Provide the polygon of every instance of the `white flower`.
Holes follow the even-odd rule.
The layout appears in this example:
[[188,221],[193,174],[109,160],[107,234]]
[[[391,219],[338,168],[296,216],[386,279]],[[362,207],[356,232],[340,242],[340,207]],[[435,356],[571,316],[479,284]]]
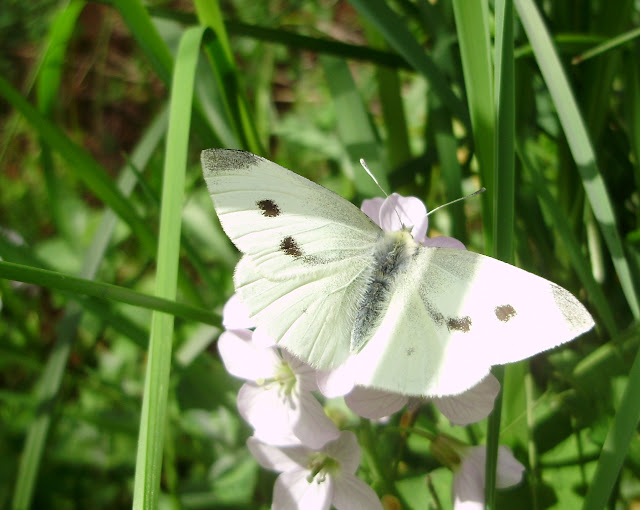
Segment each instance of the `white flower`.
[[272,510],[328,510],[332,505],[338,510],[382,510],[382,506],[374,490],[354,475],[360,462],[360,448],[353,432],[343,431],[337,440],[327,443],[322,449],[312,449],[304,446],[276,447],[263,443],[254,437],[249,438],[247,442],[248,448],[262,467],[281,473],[276,480],[273,496]]
[[[253,341],[253,332],[247,329],[233,329],[222,334],[218,341],[218,349],[227,370],[230,374],[247,381],[241,388],[238,395],[238,409],[241,415],[254,429],[255,436],[268,444],[277,445],[303,444],[316,448],[338,437],[339,431],[325,413],[323,408],[311,392],[317,390],[315,370],[284,352],[272,347],[265,347]],[[239,302],[230,300],[230,305],[225,307],[223,323],[227,324],[242,325],[247,323],[238,312],[240,306]],[[233,319],[225,315],[234,315]]]

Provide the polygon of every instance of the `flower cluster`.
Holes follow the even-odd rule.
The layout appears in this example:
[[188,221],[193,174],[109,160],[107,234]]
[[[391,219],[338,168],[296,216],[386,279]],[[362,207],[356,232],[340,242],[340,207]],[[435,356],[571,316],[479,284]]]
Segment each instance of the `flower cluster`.
[[[389,416],[409,405],[415,408],[425,400],[406,396],[354,385],[352,373],[344,366],[330,372],[319,372],[274,345],[273,340],[252,331],[254,325],[239,299],[233,296],[223,310],[223,324],[226,330],[218,341],[219,352],[229,373],[246,381],[239,391],[237,403],[240,414],[255,431],[248,441],[248,448],[262,467],[279,473],[274,489],[272,509],[328,509],[332,506],[338,509],[383,509],[380,501],[371,487],[355,475],[360,462],[360,449],[355,435],[349,431],[340,431],[327,415],[315,394],[320,393],[326,398],[343,397],[347,406],[360,417],[376,420]],[[484,464],[485,448],[466,446],[443,436],[436,436],[433,445],[434,455],[455,472],[453,492],[456,509],[482,507],[484,499]],[[423,245],[465,249],[459,241],[446,237],[426,238],[428,223],[425,205],[416,198],[394,194],[385,199],[365,200],[362,210],[385,231],[392,231],[410,227],[415,240]],[[465,425],[482,420],[491,412],[499,387],[497,380],[491,374],[474,387],[460,395],[430,399],[434,405],[455,425]],[[519,483],[524,469],[505,446],[499,450],[498,476],[499,488]]]

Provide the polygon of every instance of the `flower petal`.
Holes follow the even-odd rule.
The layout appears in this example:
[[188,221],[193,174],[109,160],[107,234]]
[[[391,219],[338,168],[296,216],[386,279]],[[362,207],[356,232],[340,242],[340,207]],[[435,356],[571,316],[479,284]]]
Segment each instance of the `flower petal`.
[[276,344],[275,340],[270,336],[265,333],[262,328],[259,327],[254,330],[254,333],[252,339],[254,343],[257,347],[266,348],[270,348],[275,346]]
[[525,468],[520,462],[516,460],[511,451],[507,446],[500,445],[498,449],[498,458],[496,482],[496,487],[501,489],[513,486],[521,482]]
[[484,509],[484,494],[485,472],[486,447],[483,445],[470,448],[467,454],[463,459],[459,470],[454,475],[452,489],[454,504],[454,510],[479,510]]
[[398,394],[375,389],[356,386],[349,394],[345,396],[345,402],[350,409],[360,416],[369,419],[379,419],[393,414],[403,408],[408,403],[408,397]]
[[233,376],[247,380],[254,381],[271,378],[275,375],[278,367],[282,362],[275,350],[256,347],[252,340],[252,332],[246,329],[239,329],[223,332],[218,339],[218,349],[227,371]]
[[310,483],[307,478],[310,474],[310,470],[297,470],[283,473],[276,480],[273,495],[272,510],[329,510],[334,491],[333,482],[330,477],[326,477],[323,481],[319,482],[313,479]]
[[424,204],[417,197],[404,197],[396,193],[392,193],[384,202],[380,210],[380,225],[383,230],[388,231],[396,231],[400,230],[404,227],[411,227],[422,221],[427,212]]
[[240,299],[238,295],[234,294],[224,305],[222,314],[223,318],[222,323],[225,329],[229,330],[236,329],[242,329],[255,327],[253,320],[249,317],[249,313],[248,309]]
[[383,510],[382,505],[375,491],[368,485],[354,475],[348,473],[344,473],[340,476],[335,478],[333,505],[337,510],[359,510],[363,509],[372,510]]
[[453,424],[463,426],[480,421],[490,414],[493,409],[494,401],[500,390],[500,386],[498,381],[493,375],[487,375],[480,383],[460,395],[433,398],[432,401],[438,408]]
[[354,474],[359,465],[361,456],[361,450],[354,433],[350,431],[342,431],[338,439],[334,441],[327,443],[323,449],[325,453],[340,463],[342,474],[348,473]]
[[278,472],[285,472],[300,469],[306,466],[312,451],[303,446],[293,446],[284,448],[268,445],[253,436],[247,439],[247,447],[256,460],[263,468]]
[[427,234],[429,223],[429,217],[425,214],[420,220],[415,223],[411,231],[412,236],[416,242],[422,244],[427,241],[426,233]]
[[[462,461],[459,471],[454,475],[453,488],[454,510],[472,510],[484,508],[485,465],[486,461],[486,445],[471,447]],[[520,483],[525,467],[517,461],[508,447],[500,445],[498,451],[498,458],[496,488],[505,488]]]
[[314,368],[292,355],[282,348],[281,353],[283,359],[289,366],[298,379],[301,389],[309,391],[318,391],[316,371]]
[[248,383],[242,386],[238,394],[238,409],[241,415],[254,429],[254,435],[267,444],[282,446],[302,444],[314,449],[320,448],[330,441],[337,439],[339,435],[338,429],[325,413],[323,408],[316,398],[308,391],[291,390],[288,394],[281,388],[279,384],[274,382],[266,386],[259,386],[252,383]]
[[376,198],[368,199],[364,200],[362,204],[361,209],[371,220],[379,226],[380,226],[380,211],[381,207],[384,202],[384,199],[380,197],[374,197]]
[[353,389],[355,384],[354,379],[354,372],[351,367],[353,358],[351,358],[335,369],[328,371],[318,371],[316,377],[318,388],[323,395],[328,398],[334,398],[346,395]]

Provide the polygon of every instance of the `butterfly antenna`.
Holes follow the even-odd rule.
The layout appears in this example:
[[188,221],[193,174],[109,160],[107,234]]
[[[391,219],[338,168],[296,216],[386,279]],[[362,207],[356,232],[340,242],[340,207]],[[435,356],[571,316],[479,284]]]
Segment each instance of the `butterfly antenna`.
[[427,216],[444,207],[463,200],[473,197],[486,191],[486,187],[483,187],[469,195],[462,197],[441,205],[433,209],[427,213]]
[[364,159],[362,157],[359,161],[363,168],[386,197],[388,197],[388,195],[384,189],[381,186],[376,178],[370,170],[367,165]]

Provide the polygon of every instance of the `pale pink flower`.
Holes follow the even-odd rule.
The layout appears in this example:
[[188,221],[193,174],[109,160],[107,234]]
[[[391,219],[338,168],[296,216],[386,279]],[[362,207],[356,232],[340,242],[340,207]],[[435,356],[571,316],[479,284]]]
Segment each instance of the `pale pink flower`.
[[276,480],[273,495],[272,510],[328,510],[332,505],[338,510],[382,510],[382,505],[372,488],[355,476],[360,460],[360,448],[354,433],[344,430],[336,440],[328,443],[321,449],[314,449],[303,446],[275,447],[264,443],[254,437],[249,438],[247,442],[248,448],[262,467],[281,473]]
[[[269,444],[278,445],[304,444],[317,448],[338,437],[339,431],[325,413],[322,406],[310,391],[317,391],[315,370],[284,351],[271,347],[264,347],[255,343],[253,339],[253,332],[248,329],[234,329],[223,332],[218,341],[218,349],[227,370],[230,374],[247,381],[240,389],[237,402],[240,414],[253,428],[256,437]],[[243,325],[248,323],[242,318],[241,303],[230,300],[223,313],[223,324]]]
[[394,192],[385,199],[377,198],[364,200],[361,209],[372,220],[385,231],[389,232],[398,231],[404,228],[409,228],[415,241],[425,246],[434,247],[445,247],[457,249],[466,249],[464,245],[457,239],[445,236],[430,238],[426,237],[428,226],[428,219],[426,207],[421,200],[415,197],[404,197]]
[[494,402],[500,388],[498,381],[492,375],[488,375],[480,383],[459,395],[421,399],[417,399],[390,392],[357,386],[345,396],[345,401],[350,409],[360,416],[370,419],[379,419],[390,415],[402,409],[410,400],[427,402],[432,401],[437,408],[455,425],[463,426],[480,421],[489,415],[493,408]]
[[[454,502],[454,510],[482,510],[486,507],[484,503],[486,446],[466,447],[461,453],[461,463],[455,472],[452,489],[452,498]],[[522,479],[525,468],[521,463],[517,461],[508,447],[500,445],[498,451],[498,461],[496,475],[496,488],[503,489],[517,485]]]

